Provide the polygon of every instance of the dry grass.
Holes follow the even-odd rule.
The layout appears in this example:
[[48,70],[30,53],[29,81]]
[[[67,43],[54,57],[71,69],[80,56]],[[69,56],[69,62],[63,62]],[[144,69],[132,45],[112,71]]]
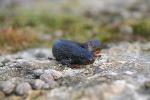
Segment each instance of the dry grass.
[[17,29],[7,28],[9,29],[2,29],[0,32],[0,50],[5,51],[12,51],[12,52],[20,50],[31,46],[32,45],[33,47],[33,45],[37,40],[37,39],[36,35],[29,30],[25,30]]

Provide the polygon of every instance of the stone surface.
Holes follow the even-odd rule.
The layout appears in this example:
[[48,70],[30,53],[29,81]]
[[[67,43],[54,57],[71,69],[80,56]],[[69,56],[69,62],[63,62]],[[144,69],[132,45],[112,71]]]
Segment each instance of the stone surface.
[[47,83],[46,83],[43,85],[43,89],[48,90],[50,89],[50,85]]
[[60,79],[58,78],[62,77],[62,73],[58,71],[50,69],[48,70],[46,70],[43,72],[48,73],[52,75],[54,79]]
[[47,83],[52,83],[50,82],[55,80],[54,79],[51,73],[48,73],[46,72],[40,76],[40,79],[46,82]]
[[[41,75],[40,78],[42,80],[47,84],[44,84],[44,88],[50,88],[48,89],[54,88],[58,86],[57,82],[54,81],[54,78],[51,72],[47,71],[45,72],[43,72],[45,73]],[[47,85],[48,83],[48,87]]]
[[44,70],[42,69],[35,69],[37,70],[33,70],[33,74],[38,77],[41,76],[44,72]]
[[45,48],[39,48],[35,49],[31,49],[26,51],[19,52],[17,55],[22,58],[49,58],[47,57],[52,56],[52,54],[51,49]]
[[[34,98],[34,92],[40,90],[45,92],[38,92],[38,98],[44,98],[44,100],[91,100],[120,100],[120,99],[124,100],[128,99],[129,100],[150,100],[149,92],[150,93],[149,83],[150,79],[150,66],[149,68],[150,62],[150,42],[144,43],[135,42],[135,43],[122,42],[117,44],[109,44],[107,49],[102,49],[101,53],[101,57],[97,58],[94,64],[81,66],[77,68],[72,69],[66,66],[61,66],[55,61],[50,61],[46,59],[41,59],[34,57],[21,58],[21,52],[18,54],[9,55],[10,61],[5,63],[3,67],[1,67],[0,74],[0,79],[2,82],[0,82],[0,86],[2,86],[3,81],[8,81],[14,84],[17,84],[16,91],[16,95],[13,91],[9,93],[9,99],[17,98],[19,94],[22,98],[22,95],[26,94],[25,98]],[[4,91],[0,95],[3,98],[8,98],[3,95]],[[11,87],[11,84],[6,84],[5,87]],[[34,91],[30,91],[31,89],[31,85]],[[6,56],[1,56],[4,57]]]
[[43,87],[45,83],[45,82],[39,79],[36,79],[32,85],[32,88],[35,89],[39,89],[43,88]]

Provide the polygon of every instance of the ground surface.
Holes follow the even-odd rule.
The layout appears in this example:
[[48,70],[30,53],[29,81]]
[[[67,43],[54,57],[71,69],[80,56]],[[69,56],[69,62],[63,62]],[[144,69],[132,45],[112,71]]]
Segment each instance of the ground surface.
[[81,68],[72,69],[65,66],[61,66],[58,62],[52,60],[52,61],[47,60],[47,56],[51,56],[52,58],[51,49],[47,48],[40,48],[28,50],[11,55],[0,55],[0,86],[1,90],[0,95],[0,99],[5,100],[20,100],[24,99],[29,100],[42,100],[40,99],[47,100],[149,100],[150,98],[150,42],[144,43],[137,43],[139,42],[131,43],[123,42],[116,44],[110,44],[108,49],[102,49],[102,57],[98,58],[94,63],[95,64],[85,66],[81,66]]

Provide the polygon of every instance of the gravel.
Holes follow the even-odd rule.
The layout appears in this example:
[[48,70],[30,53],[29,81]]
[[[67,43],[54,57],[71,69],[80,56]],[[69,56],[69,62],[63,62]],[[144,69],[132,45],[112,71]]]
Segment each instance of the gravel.
[[16,94],[21,95],[25,95],[26,94],[32,89],[30,84],[27,82],[22,82],[24,83],[20,83],[16,88]]

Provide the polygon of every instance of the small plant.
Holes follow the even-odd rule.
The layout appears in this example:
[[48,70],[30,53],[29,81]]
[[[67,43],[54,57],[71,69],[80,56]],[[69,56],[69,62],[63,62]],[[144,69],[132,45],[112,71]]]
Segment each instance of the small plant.
[[150,19],[146,19],[144,20],[143,20],[139,22],[134,25],[133,24],[133,28],[134,34],[146,37],[146,38],[150,38]]

